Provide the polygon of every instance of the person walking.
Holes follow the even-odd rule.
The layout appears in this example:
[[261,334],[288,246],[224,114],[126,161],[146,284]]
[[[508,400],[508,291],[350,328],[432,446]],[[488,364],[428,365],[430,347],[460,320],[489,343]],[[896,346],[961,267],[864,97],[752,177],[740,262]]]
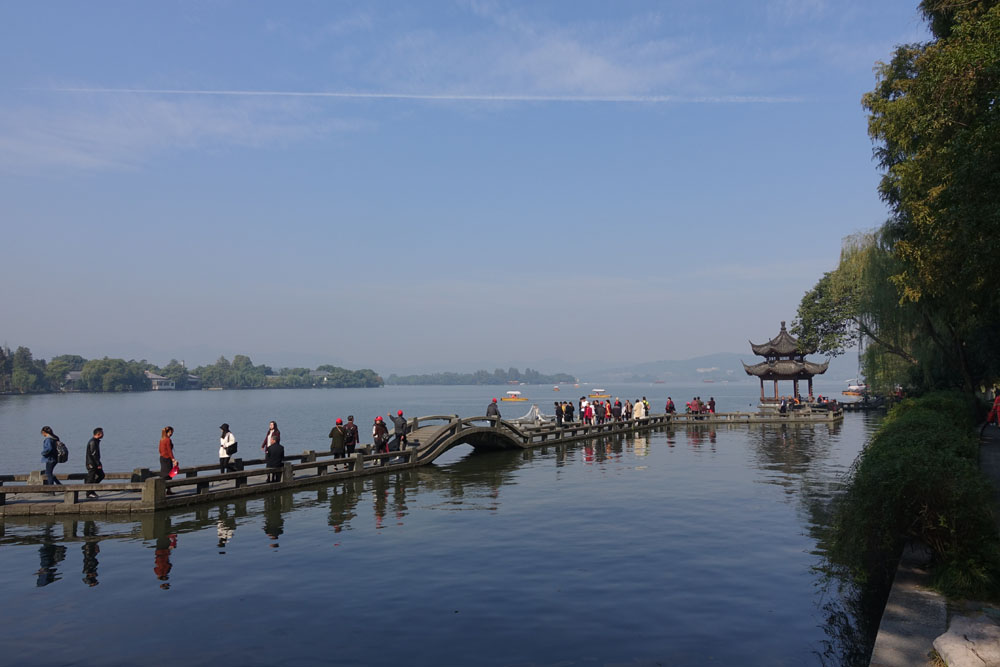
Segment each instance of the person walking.
[[665,408],[666,413],[671,415],[676,412],[676,408],[672,399],[669,395],[667,401]]
[[262,444],[262,448],[266,456],[266,451],[269,447],[273,438],[277,438],[277,441],[280,445],[280,432],[275,421],[270,421],[268,431]]
[[45,467],[46,480],[42,484],[51,485],[62,485],[54,475],[54,469],[58,462],[58,452],[57,443],[59,439],[49,426],[43,426],[40,433],[43,437],[43,447],[41,453],[41,461]]
[[406,439],[407,423],[402,410],[398,410],[395,416],[389,415],[393,422],[394,426],[394,432],[395,438],[390,445],[390,451],[400,451],[405,447]]
[[348,456],[353,456],[355,452],[356,447],[359,443],[359,433],[357,425],[354,422],[354,416],[349,414],[347,423],[345,426],[346,438],[345,442],[346,450]]
[[561,428],[563,420],[563,406],[557,401],[554,402],[555,418],[557,428]]
[[231,463],[231,457],[237,450],[238,443],[235,436],[231,431],[228,423],[223,423],[220,427],[221,432],[220,441],[219,456],[220,470],[222,474],[229,472],[235,472],[236,468]]
[[566,422],[573,422],[574,418],[575,408],[572,402],[566,401],[564,404],[564,411],[565,409],[564,420]]
[[497,399],[493,398],[491,403],[488,406],[486,412],[486,416],[491,417],[502,418],[498,408]]
[[[87,442],[85,457],[85,463],[87,470],[87,475],[85,479],[85,483],[90,484],[99,484],[105,477],[102,466],[101,457],[100,444],[104,434],[102,427],[96,427],[92,433],[92,438]],[[88,491],[85,497],[97,499],[98,495],[93,491]]]
[[[172,441],[172,436],[175,430],[170,426],[165,426],[161,431],[161,438],[159,442],[160,470],[161,477],[166,481],[170,479],[170,472],[173,466],[177,465],[177,461],[174,455],[174,447]],[[168,488],[165,495],[172,495],[172,491]]]
[[341,418],[336,418],[335,425],[331,430],[328,437],[331,437],[331,450],[334,458],[344,458],[346,454],[346,450],[347,432],[344,426]]

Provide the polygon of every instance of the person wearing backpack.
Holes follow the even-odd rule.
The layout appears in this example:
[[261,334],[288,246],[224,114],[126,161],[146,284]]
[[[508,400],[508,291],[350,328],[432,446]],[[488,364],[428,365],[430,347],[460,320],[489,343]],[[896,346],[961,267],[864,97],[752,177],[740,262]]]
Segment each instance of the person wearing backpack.
[[54,469],[58,462],[58,450],[57,445],[59,438],[53,432],[50,426],[43,426],[40,433],[43,437],[43,446],[41,454],[42,462],[45,466],[46,481],[42,484],[51,485],[62,485],[54,475]]
[[353,456],[355,452],[355,448],[359,443],[359,433],[357,425],[354,422],[354,416],[349,414],[347,423],[345,426],[346,438],[345,442],[346,450],[348,456]]
[[[100,442],[104,435],[102,427],[98,427],[93,430],[93,436],[87,443],[85,460],[87,471],[87,476],[84,483],[91,484],[99,484],[105,477],[101,461]],[[95,499],[98,497],[95,491],[88,491],[85,497]]]

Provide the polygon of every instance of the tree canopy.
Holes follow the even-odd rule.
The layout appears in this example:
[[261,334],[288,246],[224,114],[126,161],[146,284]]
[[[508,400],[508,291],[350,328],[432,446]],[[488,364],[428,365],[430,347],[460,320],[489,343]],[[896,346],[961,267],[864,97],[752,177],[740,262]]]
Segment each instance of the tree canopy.
[[[995,382],[1000,374],[1000,276],[995,259],[1000,247],[1000,5],[997,1],[926,0],[920,6],[934,37],[927,43],[900,45],[889,62],[877,66],[877,86],[861,100],[869,115],[869,133],[875,144],[875,159],[883,171],[878,191],[890,210],[890,219],[863,243],[842,254],[839,267],[822,278],[799,305],[799,333],[830,353],[840,351],[852,337],[859,337],[873,364],[888,354],[906,362],[900,371],[912,380],[928,386],[957,385],[967,390]],[[905,365],[920,365],[919,373]]]

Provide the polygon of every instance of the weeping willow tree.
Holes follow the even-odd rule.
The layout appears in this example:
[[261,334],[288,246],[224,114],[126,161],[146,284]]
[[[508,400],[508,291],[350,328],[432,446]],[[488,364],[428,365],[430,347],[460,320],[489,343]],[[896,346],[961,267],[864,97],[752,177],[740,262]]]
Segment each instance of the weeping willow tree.
[[861,345],[869,381],[905,380],[922,388],[957,387],[969,392],[1000,380],[1000,163],[1000,0],[925,0],[919,5],[933,36],[928,42],[898,46],[889,62],[878,64],[876,88],[862,97],[862,104],[869,113],[868,128],[882,174],[878,193],[890,209],[890,219],[876,233],[848,239],[837,270],[826,275],[803,300],[799,314],[800,334],[829,345],[828,351],[842,351],[850,341]]
[[805,349],[813,348],[820,353],[835,357],[856,347],[860,350],[863,372],[869,383],[877,392],[884,392],[899,384],[908,384],[919,363],[915,350],[919,347],[920,314],[914,303],[900,304],[899,290],[889,278],[898,270],[898,263],[877,231],[852,235],[844,241],[838,266],[834,271],[826,273],[802,299],[792,329]]

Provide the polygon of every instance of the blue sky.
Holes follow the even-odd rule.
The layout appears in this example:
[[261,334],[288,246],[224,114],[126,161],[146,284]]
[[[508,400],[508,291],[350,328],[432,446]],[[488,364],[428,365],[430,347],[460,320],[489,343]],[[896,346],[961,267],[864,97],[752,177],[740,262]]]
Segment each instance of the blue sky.
[[874,86],[873,65],[890,57],[894,45],[927,39],[915,1],[810,0],[551,2],[438,1],[434,2],[5,2],[0,35],[0,184],[2,243],[0,342],[28,346],[41,358],[63,353],[185,361],[192,366],[239,352],[275,366],[333,363],[389,371],[535,364],[554,372],[585,362],[633,363],[747,349],[747,338],[762,342],[793,318],[801,295],[836,264],[842,237],[884,221],[860,96]]

